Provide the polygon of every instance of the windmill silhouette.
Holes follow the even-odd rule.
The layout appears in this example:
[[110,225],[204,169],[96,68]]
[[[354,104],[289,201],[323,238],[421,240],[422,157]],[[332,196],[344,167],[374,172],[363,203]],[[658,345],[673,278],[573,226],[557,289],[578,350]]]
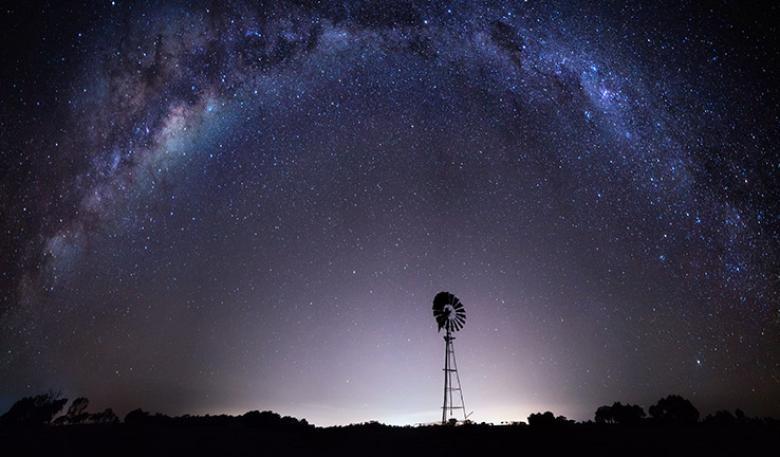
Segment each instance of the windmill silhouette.
[[[433,315],[437,323],[439,331],[445,329],[444,393],[444,399],[442,409],[442,425],[447,424],[448,411],[451,419],[455,419],[455,410],[461,410],[463,414],[463,421],[467,420],[470,413],[466,414],[465,406],[462,389],[457,368],[453,342],[455,338],[452,333],[463,328],[466,318],[465,308],[458,298],[449,292],[439,292],[433,300]],[[457,391],[457,395],[452,394]]]

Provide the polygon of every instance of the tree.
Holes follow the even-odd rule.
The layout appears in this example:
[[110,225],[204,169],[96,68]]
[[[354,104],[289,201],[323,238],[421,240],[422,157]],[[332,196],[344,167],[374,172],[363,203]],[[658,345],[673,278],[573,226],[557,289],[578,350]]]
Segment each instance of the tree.
[[563,416],[555,416],[551,411],[547,411],[543,413],[533,413],[528,416],[528,422],[529,426],[538,427],[546,427],[570,424],[572,422]]
[[86,412],[86,410],[89,404],[89,400],[84,397],[79,397],[74,399],[69,408],[66,415],[66,420],[68,423],[75,424],[80,423],[86,421],[90,418],[90,414]]
[[645,416],[645,412],[640,406],[627,404],[625,405],[619,402],[615,402],[612,406],[602,406],[598,408],[595,414],[595,422],[600,423],[611,423],[627,425],[634,425],[639,423]]
[[241,417],[242,422],[250,426],[265,427],[278,426],[281,422],[282,418],[279,414],[269,411],[261,411],[254,410],[246,413]]
[[630,425],[635,425],[641,422],[645,415],[645,411],[641,406],[637,405],[632,405],[626,404],[619,408],[616,417],[616,421],[621,424]]
[[50,392],[49,393],[20,399],[2,416],[0,416],[0,424],[14,426],[33,426],[46,424],[50,423],[55,415],[60,412],[67,402],[67,398],[60,398],[60,393]]
[[106,408],[104,411],[93,414],[91,414],[89,420],[94,423],[101,424],[112,424],[120,422],[118,418],[111,408]]
[[705,423],[713,425],[726,426],[732,425],[736,423],[736,419],[734,415],[730,412],[726,410],[720,410],[715,413],[708,415],[704,420]]
[[614,417],[612,407],[605,405],[597,408],[594,419],[596,423],[614,423]]
[[655,420],[661,423],[672,424],[692,424],[697,422],[699,417],[699,412],[689,400],[677,395],[670,395],[660,400],[654,405],[649,408],[650,416]]
[[248,426],[255,427],[273,428],[276,427],[289,427],[293,428],[298,427],[309,427],[309,423],[304,420],[299,420],[293,417],[287,416],[283,417],[276,413],[271,411],[263,411],[261,412],[254,410],[246,413],[238,418],[240,421]]
[[127,413],[124,419],[125,424],[135,425],[142,424],[148,421],[150,417],[150,413],[138,408]]

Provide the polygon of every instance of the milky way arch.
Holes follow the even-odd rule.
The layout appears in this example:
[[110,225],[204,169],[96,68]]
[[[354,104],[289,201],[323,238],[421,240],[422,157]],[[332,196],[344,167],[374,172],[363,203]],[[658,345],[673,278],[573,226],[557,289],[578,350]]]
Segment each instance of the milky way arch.
[[[636,11],[624,21],[596,8],[561,8],[499,2],[478,6],[470,2],[444,2],[421,6],[402,2],[380,8],[361,2],[315,7],[304,2],[251,5],[233,1],[226,5],[124,7],[106,15],[100,26],[80,32],[75,40],[79,50],[65,99],[67,117],[55,121],[42,150],[19,152],[44,157],[50,178],[31,178],[14,189],[18,198],[4,200],[4,252],[14,253],[4,259],[3,338],[13,350],[3,354],[5,371],[48,344],[40,341],[51,298],[72,285],[91,256],[108,256],[106,239],[140,239],[134,250],[148,249],[141,234],[187,204],[178,188],[213,186],[190,171],[218,167],[214,161],[257,170],[255,186],[274,186],[278,201],[297,184],[284,181],[287,167],[292,180],[318,171],[298,171],[295,165],[315,159],[257,147],[239,154],[223,148],[275,136],[273,126],[295,124],[316,100],[337,95],[361,102],[329,105],[333,113],[371,107],[370,99],[398,99],[400,118],[417,99],[443,120],[445,129],[486,121],[502,132],[502,148],[412,152],[398,161],[416,161],[434,189],[424,202],[434,208],[448,206],[465,209],[463,233],[472,233],[483,210],[492,209],[486,220],[501,222],[507,241],[538,224],[560,224],[607,249],[596,253],[612,269],[637,272],[632,265],[645,262],[647,276],[664,270],[696,306],[696,312],[676,307],[670,312],[686,322],[709,313],[739,318],[744,331],[763,332],[777,316],[776,165],[767,149],[772,132],[761,131],[761,118],[734,119],[742,105],[736,101],[745,88],[723,68],[716,45],[710,55],[685,58],[704,41],[695,31],[663,30],[663,24],[646,25],[653,11]],[[336,154],[322,169],[336,174],[336,195],[351,192],[350,176],[373,160],[392,165],[393,157]],[[458,168],[481,168],[486,181],[479,188],[447,189],[447,180],[458,179]],[[78,313],[79,302],[59,303],[57,313]],[[178,197],[161,208],[157,200],[169,193]],[[405,135],[414,139],[414,120]],[[472,114],[481,121],[457,119]]]

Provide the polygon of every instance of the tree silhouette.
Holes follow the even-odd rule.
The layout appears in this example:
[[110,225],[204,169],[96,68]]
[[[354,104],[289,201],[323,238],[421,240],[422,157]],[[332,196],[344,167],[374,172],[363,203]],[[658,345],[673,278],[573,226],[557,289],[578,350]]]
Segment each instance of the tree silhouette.
[[569,424],[573,422],[562,416],[555,416],[551,411],[547,411],[543,413],[533,413],[528,416],[528,422],[529,426],[536,427],[548,427]]
[[596,423],[614,423],[614,417],[611,406],[604,405],[597,408],[594,419]]
[[293,417],[287,416],[283,417],[276,413],[271,411],[263,411],[261,412],[254,410],[246,413],[240,417],[240,421],[248,426],[257,427],[273,428],[274,427],[307,427],[309,426],[308,422],[304,419],[299,420]]
[[699,417],[699,412],[689,400],[677,395],[670,395],[660,400],[654,405],[649,408],[650,416],[655,420],[661,423],[670,424],[692,424],[697,422]]
[[729,411],[725,410],[721,410],[709,415],[702,421],[707,424],[723,426],[736,424],[737,420],[733,414]]
[[132,425],[161,425],[170,424],[180,419],[175,418],[159,413],[152,414],[139,408],[128,413],[125,417],[125,423]]
[[60,398],[60,393],[50,392],[49,393],[20,399],[2,416],[0,416],[0,424],[11,426],[36,426],[50,423],[55,415],[62,409],[67,402],[66,398]]
[[645,416],[645,411],[638,405],[624,405],[620,402],[616,402],[611,406],[602,406],[598,408],[595,414],[595,422],[600,423],[611,423],[627,425],[637,425]]
[[89,404],[89,400],[84,397],[79,397],[74,399],[68,409],[66,416],[68,423],[74,424],[83,422],[89,419],[89,415],[86,411]]
[[255,410],[246,413],[240,418],[246,425],[264,427],[278,425],[281,421],[281,417],[279,414],[269,411],[264,411],[262,412]]
[[106,408],[104,411],[96,413],[90,415],[89,420],[94,423],[103,424],[112,424],[120,422],[118,418],[111,408]]
[[142,424],[148,421],[149,416],[150,418],[150,413],[138,408],[127,413],[124,419],[124,423],[130,425],[135,425]]
[[84,397],[80,397],[73,400],[66,414],[57,418],[53,423],[58,425],[92,423],[99,424],[110,424],[119,422],[118,418],[111,408],[107,408],[101,412],[93,413],[92,414],[86,411],[90,401]]

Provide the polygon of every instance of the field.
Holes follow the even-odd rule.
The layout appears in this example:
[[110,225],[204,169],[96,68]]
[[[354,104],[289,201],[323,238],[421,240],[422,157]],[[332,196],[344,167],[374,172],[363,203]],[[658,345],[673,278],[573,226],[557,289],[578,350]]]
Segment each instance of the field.
[[220,421],[218,417],[210,423],[95,424],[1,429],[0,437],[7,456],[38,455],[65,456],[108,455],[180,456],[215,455],[223,456],[244,455],[391,456],[408,455],[442,456],[447,455],[590,455],[650,456],[683,455],[688,456],[765,455],[769,449],[777,449],[780,444],[780,428],[775,421],[762,421],[724,426],[701,424],[686,426],[661,426],[649,424],[629,426],[586,423],[547,427],[533,427],[525,425],[498,426],[479,424],[461,426],[391,427],[373,423],[342,427],[318,428],[304,424],[275,425],[243,423],[231,420]]

